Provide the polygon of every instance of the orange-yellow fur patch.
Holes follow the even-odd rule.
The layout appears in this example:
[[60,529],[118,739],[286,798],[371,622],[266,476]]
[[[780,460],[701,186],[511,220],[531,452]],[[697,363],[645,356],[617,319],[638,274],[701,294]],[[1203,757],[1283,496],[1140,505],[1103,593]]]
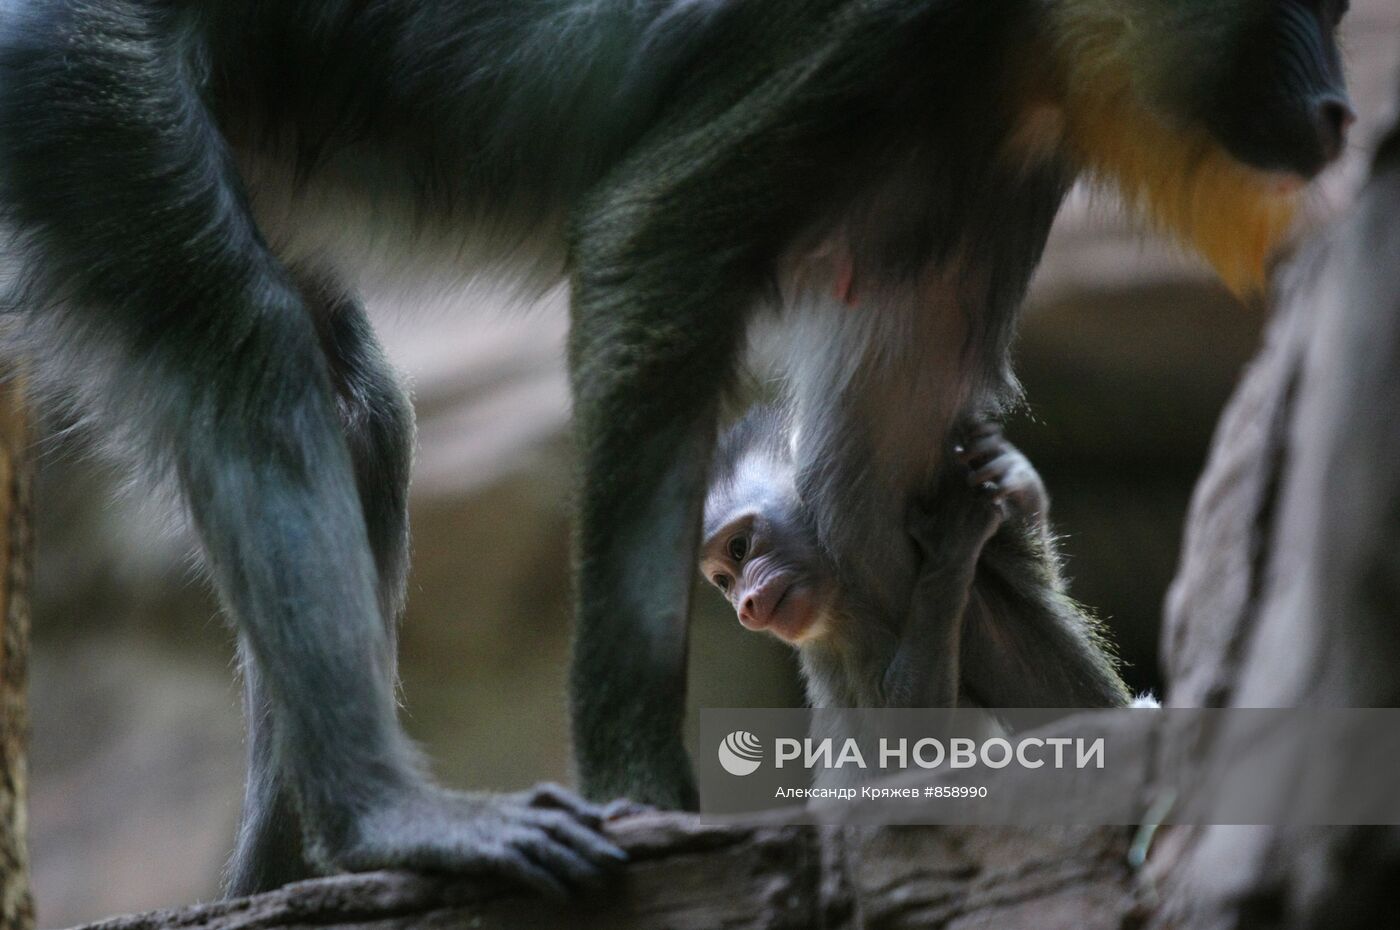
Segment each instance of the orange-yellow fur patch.
[[1065,144],[1071,157],[1094,177],[1115,187],[1132,212],[1201,253],[1233,291],[1242,295],[1263,290],[1269,256],[1290,231],[1298,203],[1297,186],[1281,182],[1279,177],[1248,167],[1227,154],[1202,128],[1170,125],[1147,105],[1134,78],[1134,68],[1143,69],[1129,40],[1130,26],[1120,17],[1095,18],[1064,25],[1060,60],[1066,63],[1063,90]]

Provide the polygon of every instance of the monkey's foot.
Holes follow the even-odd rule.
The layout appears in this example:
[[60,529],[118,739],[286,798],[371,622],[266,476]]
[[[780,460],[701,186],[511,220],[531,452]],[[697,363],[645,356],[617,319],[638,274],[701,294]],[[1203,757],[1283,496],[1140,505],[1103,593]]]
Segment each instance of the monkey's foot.
[[1025,455],[1005,438],[998,423],[982,422],[969,429],[963,445],[954,448],[958,459],[968,470],[968,481],[971,486],[1003,507],[1007,514],[1029,519],[1042,515],[1046,508],[1047,496],[1040,477]]
[[606,807],[590,803],[554,784],[543,784],[517,794],[499,795],[452,792],[420,786],[362,816],[354,828],[354,837],[338,849],[322,848],[329,867],[346,871],[403,869],[501,877],[548,896],[563,898],[582,890],[598,887],[628,859],[626,853],[607,838],[602,827],[609,813]]

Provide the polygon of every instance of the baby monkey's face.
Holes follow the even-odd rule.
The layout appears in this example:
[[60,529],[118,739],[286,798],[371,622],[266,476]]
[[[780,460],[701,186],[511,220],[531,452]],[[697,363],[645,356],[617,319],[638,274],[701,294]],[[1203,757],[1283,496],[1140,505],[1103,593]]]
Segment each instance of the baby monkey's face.
[[824,634],[835,589],[833,572],[818,543],[815,527],[801,508],[791,477],[780,468],[766,467],[771,463],[747,462],[723,488],[712,489],[706,504],[706,534],[701,551],[700,568],[706,579],[727,598],[745,628],[756,631],[766,631],[797,647]]

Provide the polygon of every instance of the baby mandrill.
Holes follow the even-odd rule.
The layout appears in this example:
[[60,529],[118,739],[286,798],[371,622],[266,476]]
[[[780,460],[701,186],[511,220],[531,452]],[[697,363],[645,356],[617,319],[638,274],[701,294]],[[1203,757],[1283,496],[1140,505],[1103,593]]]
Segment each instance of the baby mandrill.
[[994,422],[964,419],[927,498],[911,506],[908,533],[921,565],[910,601],[897,611],[880,607],[891,599],[842,569],[843,553],[822,544],[817,516],[799,496],[788,425],[781,410],[759,405],[728,430],[718,446],[705,508],[700,571],[728,599],[746,629],[769,632],[797,648],[809,702],[813,707],[1122,707],[1130,698],[1096,620],[1067,594],[1054,538],[1048,524],[1048,497],[1037,471]]

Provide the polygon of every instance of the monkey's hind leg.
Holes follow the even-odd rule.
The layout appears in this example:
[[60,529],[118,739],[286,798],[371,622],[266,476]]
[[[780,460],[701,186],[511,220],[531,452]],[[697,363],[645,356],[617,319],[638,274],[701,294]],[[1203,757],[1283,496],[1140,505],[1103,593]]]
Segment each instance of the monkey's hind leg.
[[[407,574],[408,534],[407,500],[414,428],[412,407],[376,339],[361,304],[318,281],[301,288],[319,331],[352,460],[378,574],[380,607],[388,636],[394,638]],[[237,845],[228,869],[226,893],[235,897],[267,891],[314,874],[303,849],[302,827],[295,800],[282,777],[272,719],[273,701],[246,641],[240,643],[248,746],[248,775]]]
[[234,855],[230,858],[223,887],[228,897],[240,897],[272,890],[316,874],[304,853],[302,824],[294,795],[283,778],[278,753],[279,740],[273,729],[273,702],[246,641],[240,641],[239,650],[241,671],[244,679],[244,704],[247,747],[247,771],[242,812]]
[[[342,423],[330,365],[307,302],[256,226],[230,152],[199,91],[182,29],[183,5],[113,2],[22,5],[15,17],[43,16],[43,22],[6,22],[0,40],[0,176],[5,204],[31,267],[30,312],[56,363],[98,413],[125,427],[136,452],[177,478],[222,602],[235,620],[267,692],[267,718],[279,775],[300,816],[307,856],[320,870],[402,868],[491,874],[553,894],[595,882],[626,856],[602,835],[603,811],[550,786],[509,796],[463,795],[433,786],[397,721],[393,645],[383,617],[384,597],[354,459]],[[253,792],[254,803],[275,802],[281,795]]]
[[413,408],[406,392],[379,343],[363,306],[358,300],[323,282],[302,288],[318,328],[353,465],[370,544],[376,564],[381,612],[391,637],[395,637],[407,579],[409,544],[408,498],[415,429]]

